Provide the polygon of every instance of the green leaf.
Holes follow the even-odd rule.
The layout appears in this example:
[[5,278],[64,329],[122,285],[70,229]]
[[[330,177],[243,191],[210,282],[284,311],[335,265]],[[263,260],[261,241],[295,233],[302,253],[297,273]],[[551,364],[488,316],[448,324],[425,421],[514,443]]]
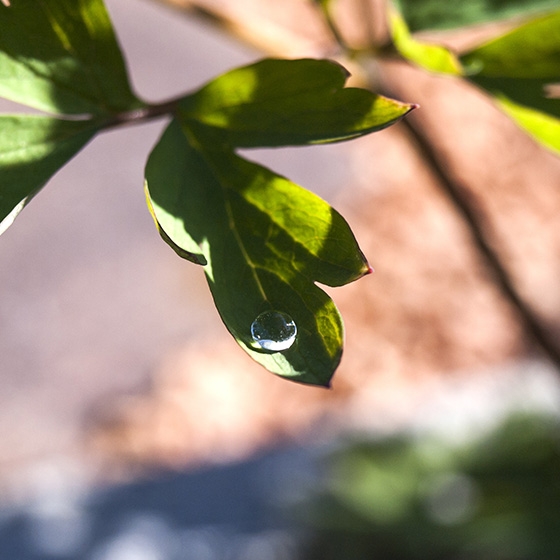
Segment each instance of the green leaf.
[[[146,184],[154,214],[161,228],[181,247],[186,246],[191,253],[196,247],[208,262],[204,270],[218,310],[225,324],[242,348],[255,360],[275,374],[303,383],[327,385],[341,358],[343,339],[342,320],[333,302],[314,282],[337,286],[348,283],[368,273],[369,268],[348,226],[341,216],[320,198],[269,170],[239,157],[229,150],[209,150],[175,120],[169,126],[149,157],[146,169]],[[296,322],[298,333],[295,343],[286,351],[269,353],[259,348],[251,337],[251,325],[258,315],[270,309],[286,313]]]
[[560,10],[552,13],[532,19],[516,28],[475,48],[462,56],[463,63],[474,68],[480,68],[479,75],[490,77],[521,79],[546,79],[550,80],[560,79]]
[[471,80],[494,95],[503,109],[540,142],[552,150],[560,152],[560,99],[547,96],[546,91],[549,85],[560,82],[560,11],[532,20],[517,28],[464,54],[460,59],[466,67],[479,72],[470,76]]
[[542,112],[533,110],[523,106],[516,104],[505,98],[500,98],[498,101],[502,109],[523,128],[544,146],[560,155],[560,119],[551,117]]
[[68,121],[42,116],[27,115],[13,116],[0,116],[0,233],[4,232],[12,223],[21,210],[57,170],[76,154],[97,132],[96,126],[90,121]]
[[13,0],[10,6],[0,5],[0,96],[47,112],[67,114],[91,114],[112,113],[138,107],[140,103],[130,89],[125,66],[109,17],[101,0]]
[[456,75],[462,74],[462,67],[455,55],[443,46],[424,43],[413,38],[410,33],[406,23],[398,11],[390,7],[388,11],[389,24],[394,46],[399,53],[406,59],[423,68],[432,72],[442,73]]
[[333,142],[355,138],[389,126],[411,111],[416,106],[391,100],[363,89],[343,87],[349,75],[344,68],[332,61],[307,59],[293,60],[266,59],[251,65],[233,70],[217,78],[192,95],[183,99],[181,117],[191,128],[212,139],[215,144],[242,147],[268,147]]
[[404,17],[412,31],[417,31],[425,29],[447,29],[520,16],[527,16],[553,9],[558,8],[558,0],[463,0],[459,2],[448,2],[440,0],[396,0]]
[[[204,265],[208,264],[205,258],[200,252],[200,249],[192,239],[186,232],[181,219],[169,214],[165,214],[165,223],[170,235],[164,230],[159,222],[149,194],[147,183],[145,183],[145,193],[147,206],[159,233],[163,240],[182,258],[195,264]],[[180,177],[175,176],[170,178],[170,182],[174,182],[179,178],[179,188],[182,181]],[[187,245],[191,250],[184,249]],[[178,240],[177,244],[173,238]],[[171,190],[178,189],[172,187]]]

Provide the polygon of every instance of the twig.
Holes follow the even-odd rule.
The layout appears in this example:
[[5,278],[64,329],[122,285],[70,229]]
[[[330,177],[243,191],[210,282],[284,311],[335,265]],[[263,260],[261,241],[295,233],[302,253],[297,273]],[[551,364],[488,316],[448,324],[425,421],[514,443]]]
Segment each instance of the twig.
[[138,124],[159,118],[167,115],[172,116],[177,112],[180,101],[188,94],[186,93],[181,96],[156,104],[151,104],[146,106],[112,115],[109,119],[102,123],[101,130],[106,130],[122,126]]
[[310,39],[293,33],[288,29],[268,21],[260,21],[256,23],[249,19],[238,20],[231,16],[228,10],[217,7],[209,7],[199,0],[153,0],[158,3],[167,5],[184,14],[188,14],[224,32],[248,46],[258,50],[270,56],[288,57],[293,56],[300,56],[302,52],[314,56],[319,56],[322,48]]
[[314,0],[317,7],[323,16],[323,20],[335,41],[338,45],[342,52],[350,53],[352,50],[344,38],[338,27],[335,20],[332,15],[331,9],[329,5],[321,2],[318,0]]

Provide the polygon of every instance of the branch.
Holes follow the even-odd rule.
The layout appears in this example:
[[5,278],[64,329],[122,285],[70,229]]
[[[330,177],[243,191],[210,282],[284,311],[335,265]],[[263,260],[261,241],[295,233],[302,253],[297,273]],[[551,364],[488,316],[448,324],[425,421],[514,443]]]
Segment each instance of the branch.
[[504,297],[517,314],[528,336],[537,344],[552,363],[560,370],[560,347],[556,339],[543,327],[542,322],[530,305],[522,298],[501,259],[500,255],[494,248],[487,233],[490,221],[485,217],[483,211],[473,198],[472,194],[468,196],[468,189],[451,178],[445,168],[438,159],[427,135],[413,119],[407,118],[402,121],[414,143],[423,160],[436,177],[441,189],[450,201],[467,226],[475,246],[484,259],[495,283]]
[[184,14],[190,15],[224,32],[248,46],[256,49],[270,56],[276,56],[284,58],[289,58],[295,56],[300,56],[304,53],[309,56],[323,56],[324,52],[332,49],[312,38],[306,37],[272,21],[262,19],[255,21],[250,18],[237,18],[225,7],[209,7],[204,0],[153,0],[160,4],[166,4]]

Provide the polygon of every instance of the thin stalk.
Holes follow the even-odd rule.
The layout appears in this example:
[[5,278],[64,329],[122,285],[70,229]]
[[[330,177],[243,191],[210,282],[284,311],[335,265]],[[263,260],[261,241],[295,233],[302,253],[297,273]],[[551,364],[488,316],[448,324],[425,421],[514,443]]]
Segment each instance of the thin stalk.
[[352,48],[348,45],[341,33],[329,7],[328,2],[324,3],[319,0],[314,0],[322,14],[325,22],[331,34],[336,42],[344,53],[348,54],[353,52]]
[[280,28],[269,23],[264,24],[255,24],[249,20],[235,20],[219,3],[210,7],[199,0],[152,0],[157,3],[167,5],[184,15],[189,15],[211,25],[216,29],[225,33],[240,42],[252,48],[268,54],[269,56],[284,57],[296,56],[304,49],[308,48],[309,44],[305,41],[300,41],[297,35],[291,34],[286,30],[284,34]]
[[137,124],[159,118],[166,115],[171,116],[177,112],[180,102],[187,94],[180,96],[161,103],[153,104],[149,104],[140,108],[122,112],[111,116],[102,126],[102,129],[108,129],[123,126]]

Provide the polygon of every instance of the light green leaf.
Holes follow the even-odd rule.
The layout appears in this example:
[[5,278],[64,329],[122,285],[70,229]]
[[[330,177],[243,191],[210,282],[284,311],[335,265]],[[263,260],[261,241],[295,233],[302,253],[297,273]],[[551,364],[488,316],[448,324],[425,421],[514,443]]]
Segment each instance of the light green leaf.
[[194,94],[185,98],[182,104],[181,118],[194,130],[198,130],[216,144],[240,147],[265,147],[334,142],[358,137],[391,125],[413,109],[414,105],[402,103],[377,95],[363,89],[343,87],[349,75],[344,68],[332,61],[307,59],[293,60],[266,59],[251,65],[233,70],[212,81]]
[[497,100],[502,109],[523,128],[544,146],[560,155],[560,119],[552,117],[542,112],[531,109],[514,103],[510,100],[506,98],[498,98]]
[[91,114],[112,113],[138,107],[140,103],[130,89],[124,62],[107,13],[102,0],[13,0],[10,6],[0,5],[0,96],[47,112],[67,114]]
[[417,31],[425,29],[447,29],[520,16],[527,16],[553,9],[558,8],[558,0],[463,0],[459,2],[450,2],[439,0],[396,0],[404,17],[412,31]]
[[0,233],[4,232],[13,222],[17,215],[29,201],[57,170],[76,154],[94,135],[98,131],[93,121],[66,121],[49,117],[28,115],[12,116],[0,116]]
[[[150,155],[146,169],[146,184],[154,214],[160,226],[178,246],[197,247],[207,262],[205,272],[218,310],[225,324],[242,348],[255,360],[274,373],[299,382],[327,386],[341,358],[343,339],[342,320],[333,302],[314,282],[337,286],[348,283],[368,273],[369,268],[347,224],[339,214],[317,196],[264,168],[240,158],[228,150],[210,150],[174,119]],[[285,312],[295,321],[298,331],[295,343],[284,352],[264,352],[251,338],[251,324],[262,312],[271,310]]]
[[433,72],[457,75],[462,74],[462,67],[455,55],[443,46],[424,43],[415,39],[410,33],[406,23],[398,11],[390,7],[388,11],[389,24],[394,46],[399,53],[406,59],[423,68]]
[[560,137],[558,133],[560,125],[560,99],[547,96],[546,91],[548,85],[560,82],[560,11],[532,20],[515,29],[464,54],[460,59],[466,68],[477,69],[478,73],[470,76],[471,80],[491,93],[506,112],[539,141],[551,149],[560,152]]
[[479,76],[520,79],[547,79],[551,81],[560,78],[560,10],[533,19],[508,32],[477,47],[462,56],[463,63],[474,68],[480,68]]

